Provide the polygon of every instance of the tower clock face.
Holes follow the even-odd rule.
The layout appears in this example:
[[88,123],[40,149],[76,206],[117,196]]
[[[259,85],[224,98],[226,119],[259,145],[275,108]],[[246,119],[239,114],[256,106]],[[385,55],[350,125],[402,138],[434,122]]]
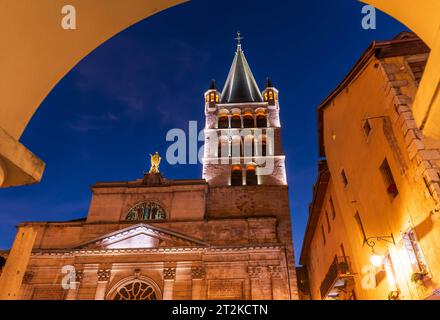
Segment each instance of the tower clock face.
[[254,200],[251,196],[247,195],[242,195],[238,197],[236,201],[236,206],[240,211],[241,213],[245,214],[249,214],[254,213],[255,208],[255,204]]

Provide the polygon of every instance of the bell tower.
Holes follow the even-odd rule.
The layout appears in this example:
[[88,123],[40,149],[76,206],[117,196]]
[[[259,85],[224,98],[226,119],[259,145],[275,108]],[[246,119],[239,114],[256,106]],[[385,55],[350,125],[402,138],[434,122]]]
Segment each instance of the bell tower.
[[268,78],[265,90],[261,92],[246,59],[241,43],[242,37],[238,32],[236,52],[228,76],[221,94],[218,90],[214,80],[205,95],[205,114],[206,118],[205,135],[205,152],[203,172],[203,177],[212,186],[233,186],[237,187],[267,185],[287,185],[285,166],[285,156],[283,152],[281,141],[281,128],[279,114],[279,93]]

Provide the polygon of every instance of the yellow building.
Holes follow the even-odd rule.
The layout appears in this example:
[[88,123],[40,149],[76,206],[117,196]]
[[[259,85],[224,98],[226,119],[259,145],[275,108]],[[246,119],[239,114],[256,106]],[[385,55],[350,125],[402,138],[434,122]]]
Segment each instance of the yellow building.
[[341,83],[318,108],[319,144],[320,163],[318,179],[315,187],[300,261],[308,277],[308,290],[303,289],[302,296],[318,299],[434,299],[439,296],[440,280],[440,215],[439,211],[440,195],[440,141],[423,135],[418,128],[413,116],[412,107],[430,50],[418,37],[411,33],[402,33],[392,40],[372,43]]

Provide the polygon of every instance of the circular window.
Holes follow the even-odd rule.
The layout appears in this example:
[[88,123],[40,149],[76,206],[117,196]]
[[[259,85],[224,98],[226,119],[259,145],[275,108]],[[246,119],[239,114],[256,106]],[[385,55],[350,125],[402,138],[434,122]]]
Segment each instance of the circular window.
[[163,208],[159,204],[152,202],[147,203],[142,203],[137,205],[131,209],[127,215],[126,220],[131,221],[135,221],[156,220],[166,220],[166,214]]
[[139,281],[135,281],[118,289],[115,296],[114,295],[114,300],[135,300],[142,301],[153,300],[157,300],[157,296],[154,288],[147,283]]

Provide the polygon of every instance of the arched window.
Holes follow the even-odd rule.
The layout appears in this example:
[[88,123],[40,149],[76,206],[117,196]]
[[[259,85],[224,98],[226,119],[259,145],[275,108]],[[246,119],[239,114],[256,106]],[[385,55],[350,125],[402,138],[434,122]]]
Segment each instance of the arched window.
[[246,136],[244,140],[244,157],[250,158],[254,156],[255,154],[255,150],[254,137],[251,135],[247,136]]
[[218,128],[221,129],[228,129],[229,127],[229,121],[228,116],[224,115],[223,115],[219,117],[218,122]]
[[267,120],[267,116],[264,114],[258,114],[257,117],[257,127],[260,128],[266,128],[268,125]]
[[131,221],[136,221],[157,220],[166,220],[166,215],[165,210],[158,204],[154,202],[145,202],[137,205],[131,209],[127,215],[126,220]]
[[223,137],[222,136],[219,140],[218,149],[218,157],[221,158],[225,158],[230,156],[230,151],[229,142],[227,138]]
[[243,118],[243,124],[244,128],[253,128],[255,127],[254,118],[252,114],[245,114]]
[[231,186],[242,186],[243,184],[243,173],[242,168],[240,165],[236,165],[232,167],[231,174]]
[[258,184],[258,178],[256,172],[256,166],[254,165],[248,165],[246,172],[246,182],[247,186],[257,186]]
[[158,298],[155,290],[151,285],[147,283],[142,281],[137,280],[130,283],[118,289],[117,290],[116,294],[113,299],[116,300],[136,300],[140,301],[157,300]]
[[269,100],[273,100],[274,99],[274,95],[273,91],[269,91]]
[[232,157],[238,158],[243,156],[243,148],[241,136],[236,136],[232,138]]
[[241,118],[240,115],[233,115],[231,119],[231,128],[239,129],[242,128]]
[[268,153],[267,146],[267,137],[264,135],[263,135],[258,138],[257,146],[257,150],[258,156],[262,157],[266,157]]

